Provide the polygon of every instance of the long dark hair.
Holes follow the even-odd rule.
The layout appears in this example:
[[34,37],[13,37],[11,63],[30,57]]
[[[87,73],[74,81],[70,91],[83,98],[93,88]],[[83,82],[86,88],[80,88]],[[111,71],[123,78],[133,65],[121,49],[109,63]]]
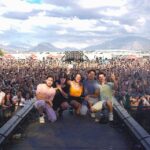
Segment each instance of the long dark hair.
[[59,81],[58,81],[60,84],[60,79],[63,78],[65,78],[66,79],[65,84],[67,84],[68,77],[66,73],[65,72],[61,72],[59,75]]
[[67,74],[65,72],[61,72],[59,75],[59,79],[62,78],[66,78],[67,80]]
[[9,99],[11,104],[13,104],[12,98],[12,94],[9,90],[8,92],[6,92],[4,99],[5,101],[4,102],[5,106],[7,102],[7,95],[10,94],[10,99]]
[[78,72],[74,74],[73,80],[75,80],[76,76],[79,75],[81,76],[81,81],[80,82],[84,81],[83,80],[83,78],[81,74],[81,73]]

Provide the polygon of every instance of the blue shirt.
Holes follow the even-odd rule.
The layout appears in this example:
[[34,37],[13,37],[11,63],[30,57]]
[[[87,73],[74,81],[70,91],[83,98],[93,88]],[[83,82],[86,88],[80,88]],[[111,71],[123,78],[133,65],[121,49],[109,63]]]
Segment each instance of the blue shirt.
[[85,80],[83,81],[84,91],[84,96],[91,95],[95,94],[96,90],[100,89],[99,88],[98,82],[95,80]]

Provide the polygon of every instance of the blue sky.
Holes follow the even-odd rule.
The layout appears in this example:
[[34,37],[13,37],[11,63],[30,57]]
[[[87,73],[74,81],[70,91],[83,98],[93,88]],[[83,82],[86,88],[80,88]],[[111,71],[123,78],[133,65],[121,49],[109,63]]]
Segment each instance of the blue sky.
[[35,3],[40,4],[42,0],[26,0],[26,2],[33,3]]
[[47,42],[57,47],[61,48],[68,47],[83,48],[88,46],[102,43],[102,42],[116,38],[132,35],[133,36],[141,36],[150,39],[150,1],[148,0],[83,0],[0,0],[0,21],[1,19],[0,28],[0,44],[5,45],[20,45],[33,46],[43,42]]

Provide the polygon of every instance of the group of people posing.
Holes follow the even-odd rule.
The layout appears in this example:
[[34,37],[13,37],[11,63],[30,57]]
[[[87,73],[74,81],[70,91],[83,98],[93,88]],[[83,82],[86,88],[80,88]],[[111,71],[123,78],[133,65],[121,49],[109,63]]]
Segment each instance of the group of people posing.
[[40,123],[44,123],[45,121],[45,116],[47,116],[48,120],[52,122],[56,121],[58,116],[62,116],[63,115],[63,111],[67,109],[73,109],[75,114],[78,115],[86,115],[88,111],[92,117],[96,119],[94,120],[98,122],[101,121],[97,118],[95,118],[95,114],[96,112],[100,112],[103,108],[103,107],[107,107],[109,113],[108,114],[108,120],[113,123],[113,101],[116,88],[117,90],[118,84],[116,78],[114,74],[111,74],[109,81],[106,79],[106,75],[105,73],[100,71],[96,77],[96,71],[92,69],[87,71],[87,77],[83,78],[81,74],[77,73],[71,78],[64,72],[60,72],[59,77],[59,79],[54,81],[54,80],[53,76],[49,75],[47,77],[44,83],[38,84],[36,90],[36,98],[35,107],[38,111],[40,116],[39,119]]

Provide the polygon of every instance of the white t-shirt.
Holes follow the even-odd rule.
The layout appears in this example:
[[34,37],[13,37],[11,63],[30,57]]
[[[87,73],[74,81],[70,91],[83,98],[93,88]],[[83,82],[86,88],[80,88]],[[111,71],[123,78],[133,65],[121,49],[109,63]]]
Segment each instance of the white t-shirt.
[[5,94],[2,90],[0,93],[0,105],[2,105],[2,101],[5,96]]
[[[13,102],[19,103],[17,102],[19,102],[19,98],[16,96],[18,95],[15,96],[12,98]],[[23,106],[25,102],[25,99],[22,97],[21,96],[20,106]]]
[[150,104],[145,98],[143,101],[143,105],[146,106],[150,106]]

